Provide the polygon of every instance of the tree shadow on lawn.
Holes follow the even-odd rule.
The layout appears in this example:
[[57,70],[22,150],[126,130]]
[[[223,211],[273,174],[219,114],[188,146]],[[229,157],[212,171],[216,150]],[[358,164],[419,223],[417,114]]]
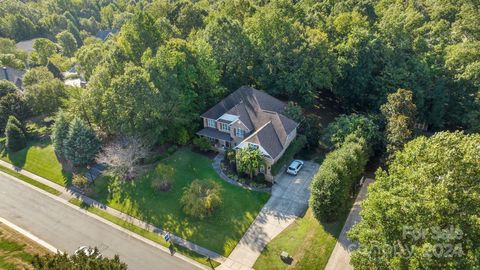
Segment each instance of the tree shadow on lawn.
[[[24,169],[27,163],[27,158],[30,151],[34,148],[39,148],[42,152],[46,147],[52,146],[50,142],[34,140],[28,142],[26,147],[16,152],[12,152],[5,149],[4,148],[2,154],[1,152],[1,157],[4,158],[6,157],[11,164],[14,165],[17,171]],[[72,172],[71,170],[68,170],[69,167],[64,160],[63,160],[54,153],[55,158],[56,160],[51,162],[56,162],[60,163],[61,169],[61,173],[63,177],[64,183],[63,181],[64,186],[68,186],[71,184]],[[50,178],[36,171],[31,171],[31,172],[47,178]],[[47,179],[56,182],[52,179]]]
[[[114,194],[103,193],[96,200],[125,212],[144,221],[204,247],[226,256],[230,253],[248,228],[263,204],[257,202],[258,208],[241,206],[258,197],[247,198],[255,195],[250,191],[235,193],[231,192],[230,188],[239,188],[231,186],[227,187],[221,185],[223,202],[222,207],[216,210],[213,215],[202,220],[189,217],[184,214],[179,201],[184,187],[173,184],[173,188],[170,192],[161,193],[154,190],[150,185],[153,176],[150,172],[135,181],[121,184],[115,184],[116,179],[110,178],[108,185]],[[245,200],[241,199],[246,196]]]

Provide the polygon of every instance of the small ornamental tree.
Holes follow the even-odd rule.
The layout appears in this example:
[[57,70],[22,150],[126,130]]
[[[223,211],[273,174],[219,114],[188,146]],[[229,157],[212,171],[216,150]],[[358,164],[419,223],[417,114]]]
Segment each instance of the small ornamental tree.
[[64,149],[65,143],[68,137],[69,129],[69,124],[63,112],[60,112],[57,116],[53,127],[52,134],[53,145],[55,150],[59,155],[64,156]]
[[237,169],[241,172],[243,172],[249,175],[250,179],[253,179],[254,174],[257,172],[260,166],[264,164],[264,159],[259,149],[247,147],[242,149],[237,150],[236,155],[237,165]]
[[174,168],[170,166],[163,164],[159,163],[155,169],[155,175],[153,180],[152,181],[152,187],[157,190],[162,192],[169,191],[171,187],[172,182],[174,178],[175,172]]
[[71,123],[67,139],[65,140],[64,149],[64,154],[66,159],[72,162],[74,166],[84,165],[90,163],[94,159],[98,152],[100,148],[100,142],[95,133],[92,129],[86,126],[82,121],[77,118]]
[[119,177],[123,180],[132,180],[136,175],[140,161],[148,155],[148,146],[138,138],[134,137],[119,137],[104,147],[102,152],[97,155],[96,162],[106,164],[109,172]]
[[311,186],[310,206],[313,210],[314,215],[317,220],[329,222],[336,221],[340,213],[344,209],[353,184],[358,180],[363,172],[368,159],[368,147],[364,138],[356,138],[354,133],[345,140],[341,147],[331,152],[327,155],[320,168],[314,177]]
[[26,140],[22,125],[14,116],[10,116],[8,119],[5,129],[6,143],[6,147],[11,151],[15,152],[20,150],[26,147]]
[[195,180],[187,187],[186,187],[180,200],[184,212],[188,215],[199,219],[203,219],[208,216],[212,215],[215,209],[219,208],[222,204],[221,194],[219,185],[211,181],[205,181]]

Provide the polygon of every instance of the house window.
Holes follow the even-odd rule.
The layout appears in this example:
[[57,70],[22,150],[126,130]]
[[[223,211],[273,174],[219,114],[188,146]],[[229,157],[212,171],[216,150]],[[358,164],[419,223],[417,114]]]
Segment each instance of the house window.
[[236,131],[235,129],[236,133],[235,135],[240,138],[244,138],[245,132],[243,129],[236,129]]
[[207,119],[207,126],[210,127],[215,128],[215,120],[211,119]]
[[249,148],[256,149],[258,149],[259,146],[255,144],[250,143],[248,144]]
[[265,173],[265,166],[263,165],[261,165],[259,170],[261,173]]
[[220,130],[225,131],[230,131],[230,128],[228,124],[224,123],[220,123]]

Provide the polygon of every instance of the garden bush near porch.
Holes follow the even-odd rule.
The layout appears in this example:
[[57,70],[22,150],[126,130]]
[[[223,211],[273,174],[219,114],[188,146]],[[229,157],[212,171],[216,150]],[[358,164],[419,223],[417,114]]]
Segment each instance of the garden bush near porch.
[[[155,173],[152,169],[144,175],[130,182],[122,184],[114,178],[105,176],[96,180],[94,198],[111,207],[129,214],[166,230],[172,233],[225,256],[229,254],[241,238],[269,197],[268,193],[255,192],[246,190],[232,185],[220,179],[212,167],[212,161],[204,156],[183,148],[162,162],[174,168],[175,172],[172,189],[168,192],[159,192],[152,188],[151,183],[155,178]],[[202,220],[189,217],[183,211],[179,200],[184,190],[195,178],[201,181],[212,181],[220,186],[220,192],[223,203],[221,207],[215,211],[213,215]]]

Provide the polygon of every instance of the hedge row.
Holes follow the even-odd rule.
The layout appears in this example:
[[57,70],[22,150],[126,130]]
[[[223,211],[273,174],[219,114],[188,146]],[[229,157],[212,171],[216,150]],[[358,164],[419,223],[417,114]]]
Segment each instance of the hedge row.
[[347,137],[341,147],[329,153],[326,157],[317,173],[312,181],[311,190],[310,206],[313,210],[316,219],[328,222],[335,221],[344,209],[348,200],[352,185],[359,179],[363,172],[368,159],[369,149],[364,138],[356,138],[353,133]]

